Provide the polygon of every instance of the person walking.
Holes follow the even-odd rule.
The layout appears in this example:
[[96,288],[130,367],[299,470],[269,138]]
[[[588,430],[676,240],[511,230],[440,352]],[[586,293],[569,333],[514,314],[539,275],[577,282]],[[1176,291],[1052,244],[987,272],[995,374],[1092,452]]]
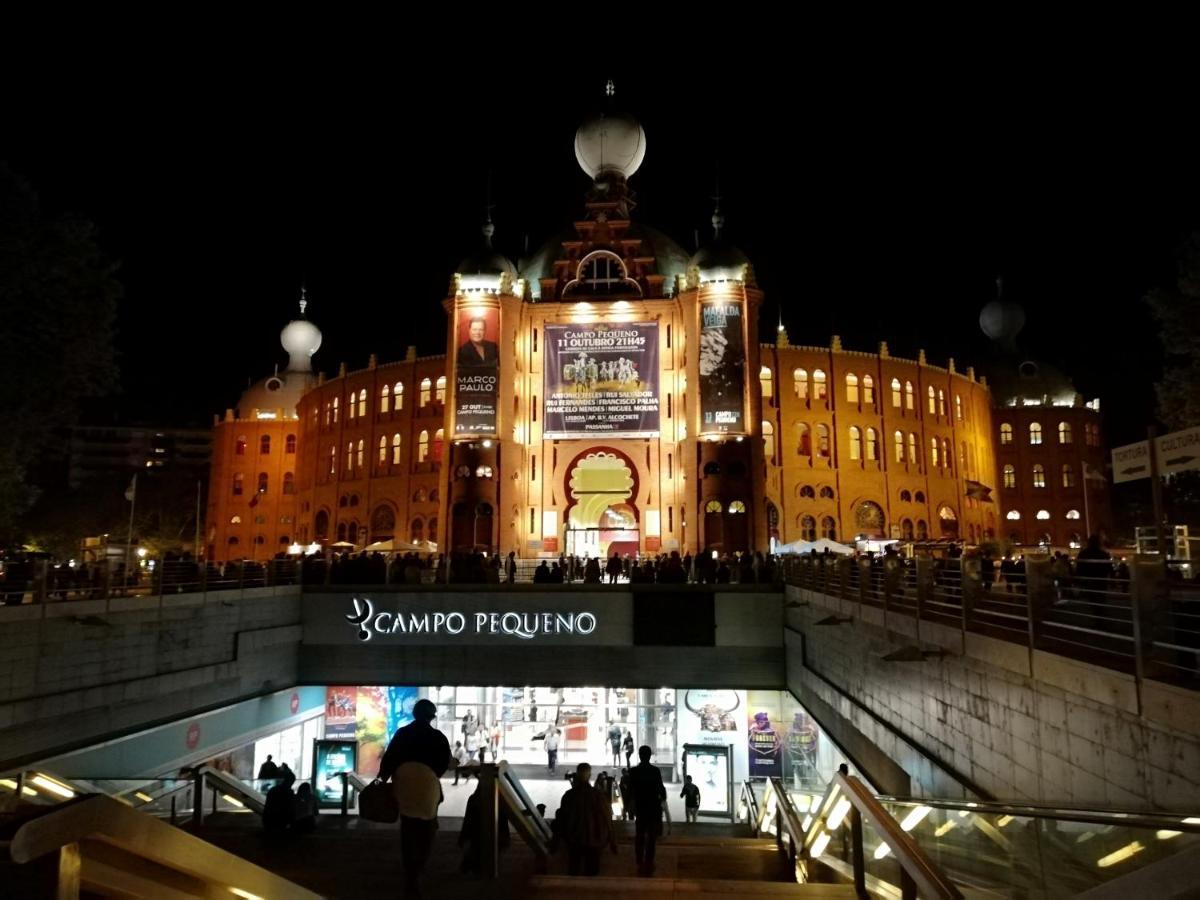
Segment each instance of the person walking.
[[616,841],[612,821],[611,803],[603,794],[590,784],[591,768],[588,763],[580,763],[572,780],[572,787],[564,793],[556,819],[559,824],[559,834],[567,846],[569,875],[596,876],[599,872],[600,853],[606,844],[616,854]]
[[620,726],[612,722],[608,731],[608,738],[611,748],[612,753],[613,765],[619,768],[621,764],[620,755],[621,757],[622,732]]
[[453,765],[455,772],[455,779],[452,785],[457,786],[461,775],[464,782],[470,778],[472,773],[468,767],[471,759],[470,755],[463,746],[462,742],[458,740],[452,753]]
[[625,754],[627,768],[632,766],[631,760],[634,749],[634,740],[628,728],[625,733],[622,746]]
[[659,769],[649,762],[653,752],[649,746],[643,745],[638,750],[640,763],[630,771],[630,780],[635,802],[635,857],[641,874],[649,876],[654,872],[657,839],[661,835],[663,806],[666,800],[666,792]]
[[548,769],[551,775],[556,774],[557,758],[559,746],[559,730],[556,728],[552,728],[545,734],[544,746],[548,759]]
[[680,795],[685,800],[685,821],[691,823],[696,823],[700,804],[700,792],[697,786],[693,783],[693,779],[690,774],[685,777],[685,783]]
[[413,706],[413,721],[398,730],[389,743],[381,761],[378,777],[383,782],[392,781],[399,808],[405,896],[420,897],[420,876],[429,858],[438,826],[437,813],[442,797],[439,780],[448,768],[451,755],[448,739],[431,724],[437,713],[435,705],[427,699],[421,699]]
[[506,580],[509,585],[515,583],[515,579],[517,567],[515,559],[515,551],[510,551],[507,557],[505,565],[506,576]]

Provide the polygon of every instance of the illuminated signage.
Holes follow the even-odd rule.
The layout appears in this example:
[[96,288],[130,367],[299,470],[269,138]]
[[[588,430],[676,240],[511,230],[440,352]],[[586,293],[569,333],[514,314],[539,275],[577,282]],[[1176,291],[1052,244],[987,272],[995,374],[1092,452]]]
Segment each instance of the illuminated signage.
[[351,597],[354,612],[345,616],[346,621],[355,628],[360,641],[370,641],[374,636],[403,635],[495,635],[530,640],[540,635],[589,635],[596,629],[596,616],[589,612],[482,612],[466,613],[454,611],[418,612],[375,611],[373,600],[363,597]]

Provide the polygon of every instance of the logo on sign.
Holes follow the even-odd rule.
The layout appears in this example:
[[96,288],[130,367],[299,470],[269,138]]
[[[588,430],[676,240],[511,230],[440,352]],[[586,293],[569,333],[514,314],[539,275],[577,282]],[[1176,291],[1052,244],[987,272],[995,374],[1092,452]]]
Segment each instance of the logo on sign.
[[189,726],[186,733],[185,742],[188,749],[195,749],[200,741],[201,729],[198,723],[192,722]]
[[300,699],[298,693],[292,693],[290,700],[290,710],[292,714],[296,714],[299,710],[300,704]]
[[352,597],[353,612],[344,617],[356,629],[359,640],[365,642],[377,635],[402,634],[437,634],[460,635],[471,625],[473,634],[511,636],[530,641],[538,635],[563,634],[589,635],[596,629],[596,618],[591,612],[571,613],[533,612],[477,612],[469,616],[460,612],[435,612],[431,613],[375,611],[373,601],[368,598]]

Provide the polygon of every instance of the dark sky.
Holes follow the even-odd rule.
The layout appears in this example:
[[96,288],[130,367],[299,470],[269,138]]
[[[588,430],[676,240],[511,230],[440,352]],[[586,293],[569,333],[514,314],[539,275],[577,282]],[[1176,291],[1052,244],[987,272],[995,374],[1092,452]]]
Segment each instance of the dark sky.
[[[751,257],[768,298],[762,326],[770,335],[780,306],[793,343],[823,343],[838,332],[848,348],[870,350],[884,338],[895,355],[913,356],[924,346],[932,363],[985,366],[989,349],[976,324],[998,273],[1029,317],[1022,341],[1031,354],[1065,367],[1085,395],[1102,397],[1113,443],[1145,436],[1158,360],[1158,342],[1140,298],[1150,286],[1172,282],[1178,242],[1200,223],[1200,185],[1185,82],[1059,66],[1022,78],[1010,67],[985,71],[887,68],[857,82],[827,69],[740,76],[702,65],[682,67],[678,76],[613,68],[619,97],[645,124],[647,160],[632,182],[640,203],[634,218],[663,229],[691,251],[695,228],[706,233],[718,160],[729,235]],[[318,368],[364,367],[370,353],[395,360],[411,342],[430,353],[444,349],[443,299],[454,264],[475,246],[490,168],[498,248],[515,258],[579,216],[587,183],[572,156],[573,130],[601,94],[604,76],[512,60],[513,74],[470,67],[458,80],[433,67],[287,70],[173,66],[166,52],[152,70],[94,68],[67,90],[47,83],[20,95],[0,137],[0,156],[33,183],[50,209],[79,211],[97,222],[103,247],[120,262],[126,296],[119,320],[123,395],[105,414],[152,423],[202,423],[234,402],[245,384],[284,360],[276,335],[293,312],[300,281],[307,281],[313,318],[325,334]]]

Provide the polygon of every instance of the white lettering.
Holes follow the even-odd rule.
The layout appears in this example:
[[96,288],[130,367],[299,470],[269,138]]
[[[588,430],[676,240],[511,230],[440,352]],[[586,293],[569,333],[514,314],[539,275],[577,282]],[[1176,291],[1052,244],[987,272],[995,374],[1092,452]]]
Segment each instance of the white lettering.
[[485,625],[488,619],[488,613],[475,613],[476,624],[475,625],[475,633],[482,633]]
[[446,617],[447,616],[443,613],[438,612],[433,614],[433,632],[438,633],[444,624]]
[[574,614],[556,614],[555,633],[573,633],[574,625]]
[[[360,641],[369,641],[373,634],[462,634],[468,625],[468,615],[460,612],[406,613],[385,611],[375,612],[371,599],[352,597],[354,613],[344,618],[356,629]],[[530,640],[539,635],[587,635],[593,633],[597,624],[596,616],[589,612],[576,613],[507,611],[503,612],[474,612],[474,633],[479,634],[502,634]]]
[[489,617],[489,627],[490,633],[494,634],[497,633],[500,614],[496,613],[491,613]]
[[409,627],[410,633],[420,633],[423,631],[428,633],[429,627],[428,614],[418,617],[415,613],[410,615],[410,620]]
[[386,624],[386,620],[391,618],[391,613],[385,612],[381,612],[375,617],[374,630],[380,634],[386,634],[389,630]]
[[[459,634],[465,629],[465,617],[460,613],[454,612],[447,615],[446,620],[446,628],[448,633],[453,634]],[[455,625],[457,622],[457,628]]]
[[[575,617],[575,628],[577,633],[582,634],[590,634],[595,630],[596,624],[596,619],[594,615],[588,612],[584,612]],[[585,628],[585,620],[587,624]]]

